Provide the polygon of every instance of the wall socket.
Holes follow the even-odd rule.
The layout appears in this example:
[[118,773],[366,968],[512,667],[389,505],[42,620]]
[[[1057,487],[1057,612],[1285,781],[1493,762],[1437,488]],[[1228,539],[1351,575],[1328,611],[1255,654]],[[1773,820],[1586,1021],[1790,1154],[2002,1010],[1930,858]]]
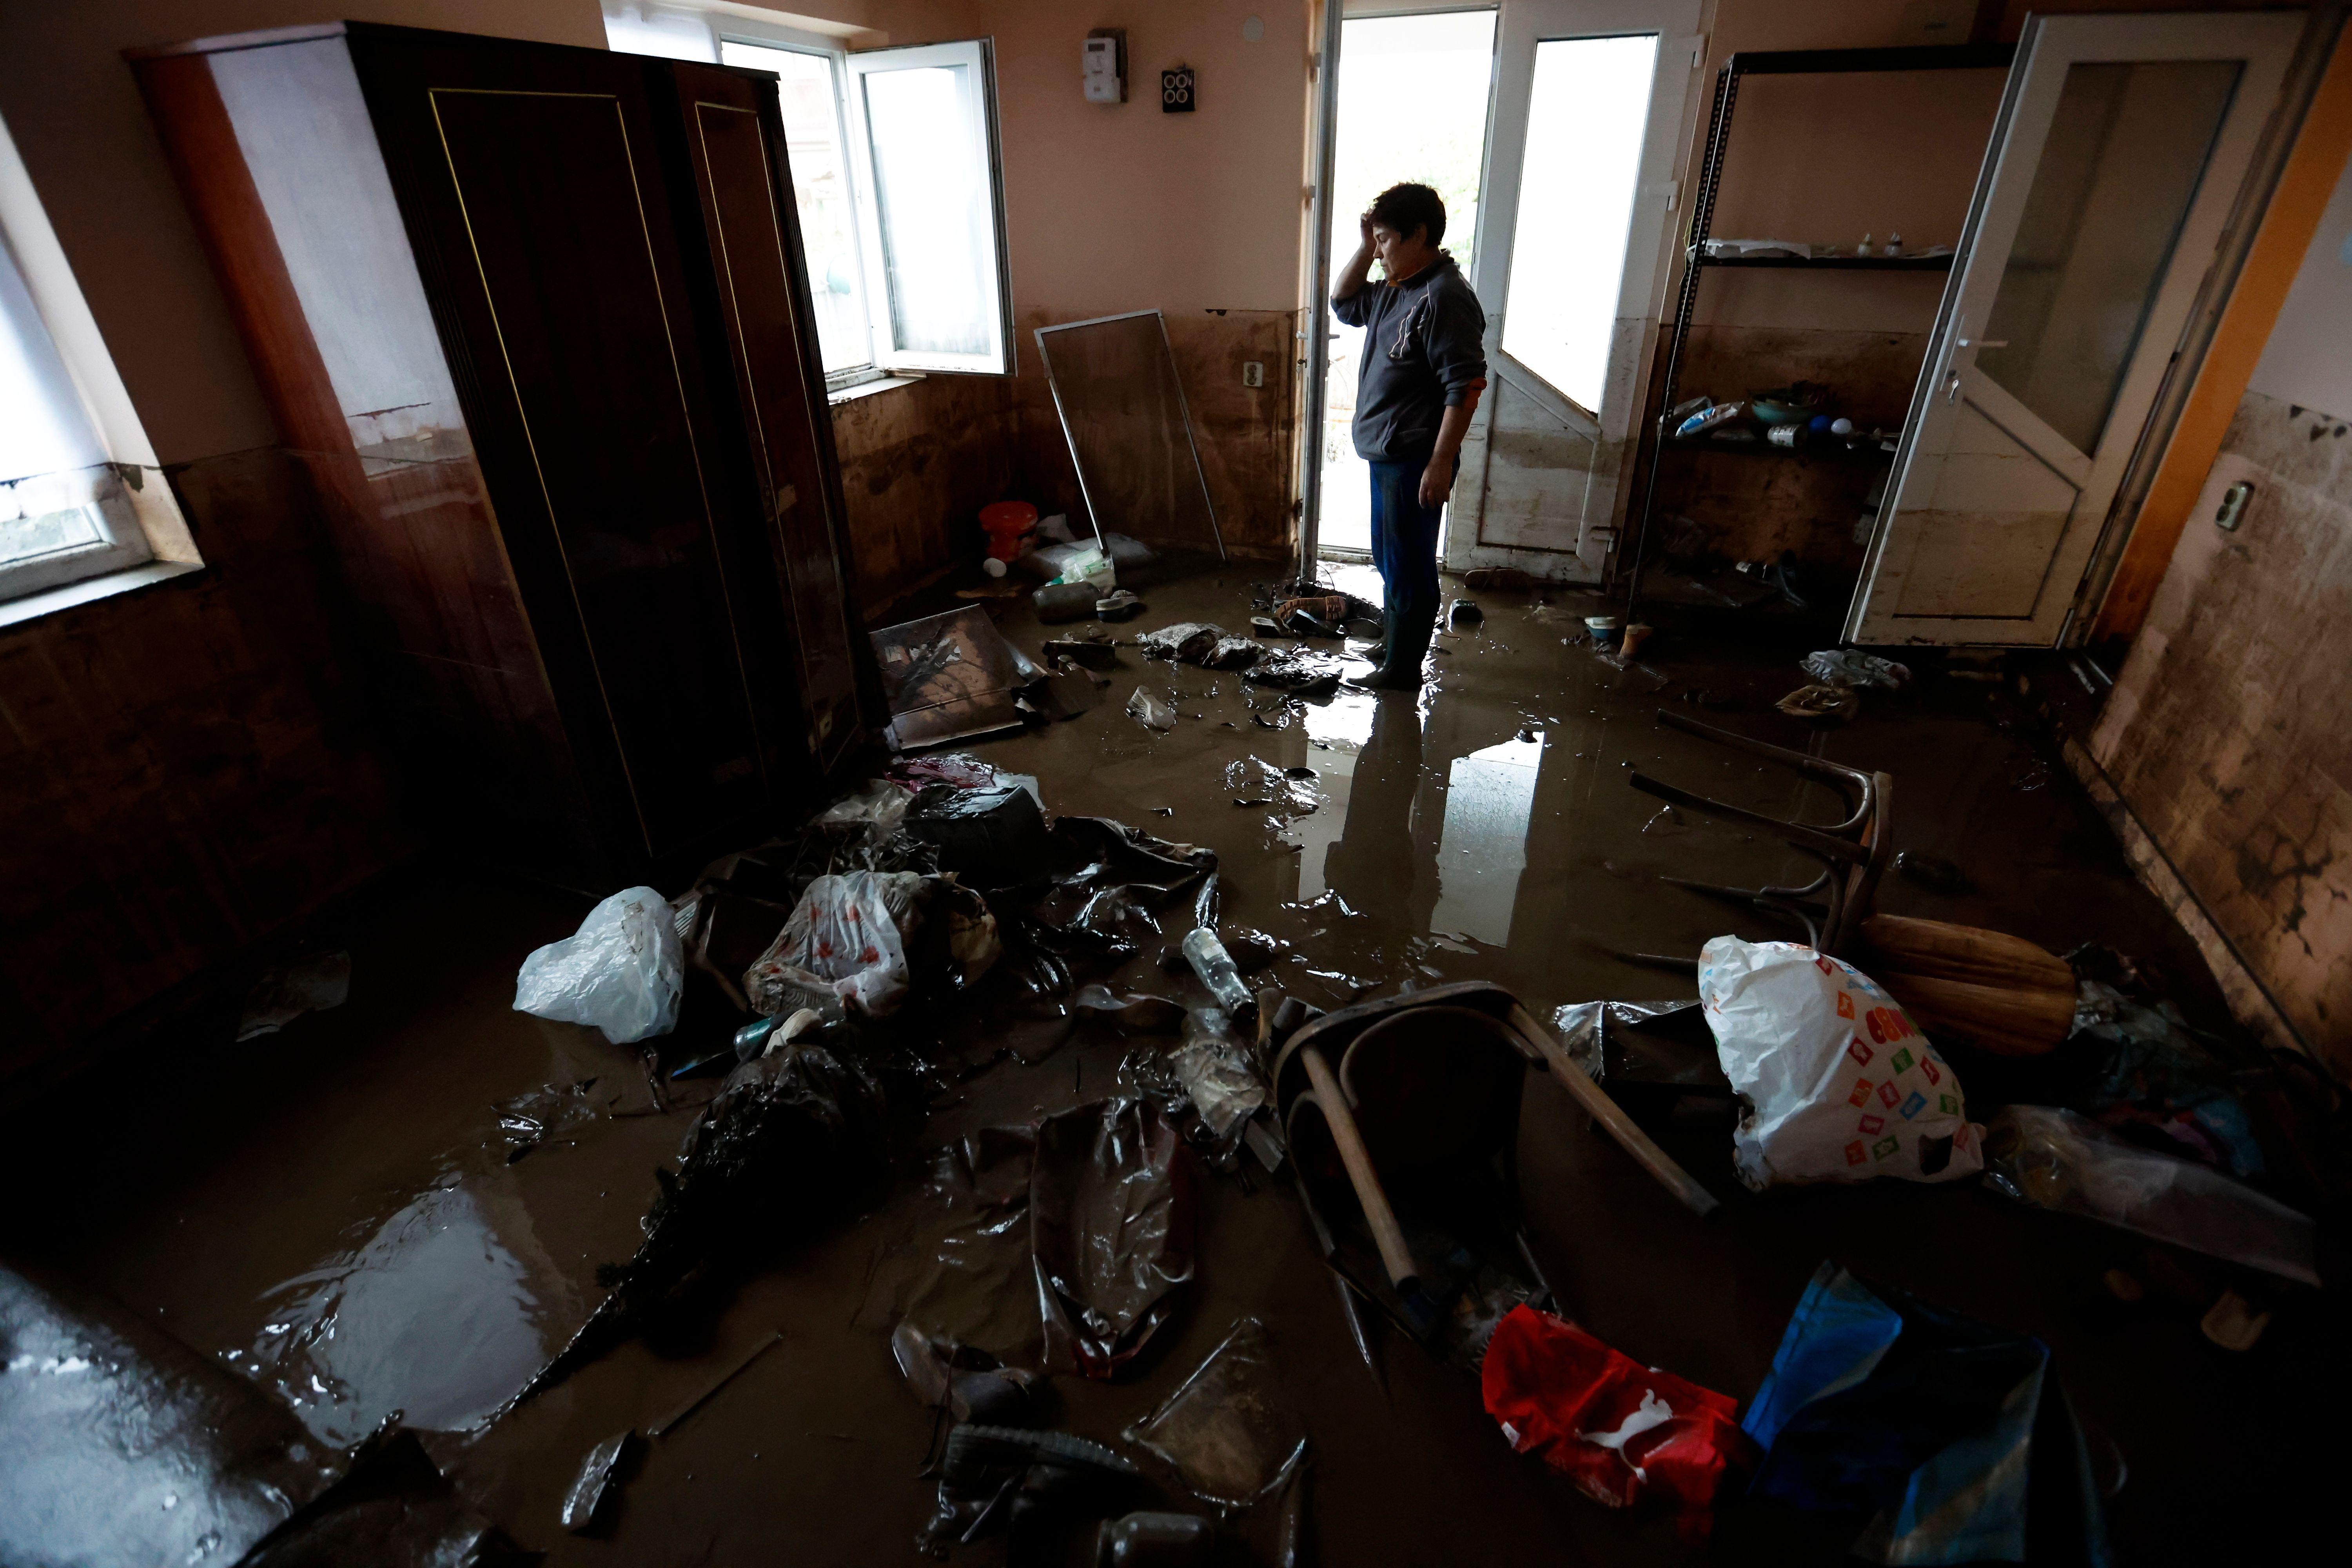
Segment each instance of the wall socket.
[[1244,362],[1242,369],[1242,384],[1248,388],[1261,388],[1265,384],[1265,366],[1263,362]]

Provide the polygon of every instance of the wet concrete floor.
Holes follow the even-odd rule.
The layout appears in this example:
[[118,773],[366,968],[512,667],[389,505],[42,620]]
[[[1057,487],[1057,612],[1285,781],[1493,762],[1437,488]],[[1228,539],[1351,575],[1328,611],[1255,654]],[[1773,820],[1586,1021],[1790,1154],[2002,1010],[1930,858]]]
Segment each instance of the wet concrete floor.
[[[476,1505],[554,1563],[908,1561],[932,1489],[914,1475],[931,1426],[893,1368],[886,1342],[906,1246],[935,1216],[911,1161],[898,1191],[751,1279],[698,1338],[628,1344],[495,1424],[488,1416],[599,1299],[594,1266],[621,1258],[709,1081],[657,1114],[631,1051],[509,1010],[518,962],[577,925],[580,900],[440,866],[384,889],[339,931],[355,954],[350,1003],[245,1046],[205,1046],[104,1085],[100,1102],[35,1111],[9,1137],[21,1168],[8,1246],[115,1298],[191,1347],[274,1392],[325,1445],[345,1445],[399,1410]],[[2199,1022],[2218,1023],[2221,1005],[2186,938],[2133,879],[2107,832],[2009,696],[1931,681],[1827,732],[1774,712],[1806,642],[1769,621],[1669,626],[1623,671],[1574,643],[1586,601],[1486,594],[1483,626],[1442,637],[1424,694],[1290,702],[1231,675],[1123,658],[1101,706],[1070,722],[971,748],[1001,769],[1036,775],[1053,810],[1110,816],[1218,852],[1227,925],[1265,931],[1280,949],[1271,981],[1325,1007],[1414,984],[1481,978],[1512,987],[1539,1017],[1576,1000],[1689,995],[1689,978],[1624,963],[1607,949],[1692,954],[1712,934],[1787,937],[1790,928],[1657,882],[1661,871],[1752,885],[1811,873],[1768,837],[1668,815],[1624,782],[1634,768],[1767,813],[1831,815],[1824,791],[1655,724],[1664,704],[1744,733],[1895,775],[1897,846],[1961,864],[1979,890],[1951,898],[1890,878],[1880,908],[2007,929],[2059,952],[2095,940],[2135,954]],[[2242,1358],[2207,1345],[2186,1311],[2120,1310],[2098,1293],[2098,1270],[2130,1244],[2008,1207],[1968,1184],[1738,1192],[1725,1137],[1708,1131],[1693,1169],[1729,1201],[1712,1222],[1691,1217],[1537,1076],[1528,1083],[1518,1152],[1535,1251],[1570,1315],[1636,1358],[1743,1398],[1756,1389],[1804,1281],[1822,1258],[2048,1342],[2083,1420],[2120,1449],[2129,1478],[2110,1508],[2122,1561],[2179,1561],[2292,1539],[2318,1461],[2252,1438],[2295,1426],[2299,1359],[2321,1353],[2291,1319]],[[1107,1442],[1164,1397],[1244,1314],[1264,1320],[1311,1437],[1311,1533],[1325,1563],[1683,1562],[1704,1554],[1661,1516],[1608,1512],[1500,1440],[1472,1381],[1388,1334],[1383,1394],[1358,1361],[1292,1199],[1213,1178],[1202,1183],[1197,1276],[1175,1320],[1115,1384],[1055,1380],[1064,1426]],[[1034,1065],[1001,1061],[934,1108],[919,1145],[1101,1098],[1127,1043],[1083,1034]],[[556,1514],[580,1458],[613,1433],[656,1422],[773,1331],[783,1340],[647,1454],[608,1540],[567,1536]],[[1246,572],[1150,589],[1149,614],[1117,635],[1190,618],[1247,625]],[[1173,698],[1182,718],[1162,736],[1121,711],[1139,681]],[[1141,953],[1113,981],[1202,1002]],[[550,1127],[537,1148],[510,1163],[502,1105]],[[978,1024],[946,1016],[935,1028],[944,1052],[985,1058]],[[1003,628],[1034,654],[1042,634],[1017,606]],[[994,1299],[1015,1321],[1025,1280]]]

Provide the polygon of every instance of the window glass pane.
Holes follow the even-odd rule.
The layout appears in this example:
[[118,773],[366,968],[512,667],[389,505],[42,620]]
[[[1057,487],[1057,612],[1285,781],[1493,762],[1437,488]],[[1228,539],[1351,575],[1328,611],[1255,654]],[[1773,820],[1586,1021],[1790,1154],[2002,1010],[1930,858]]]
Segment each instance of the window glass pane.
[[859,368],[872,362],[856,238],[832,58],[820,55],[725,41],[719,47],[723,63],[776,72],[791,175],[809,268],[823,367],[828,373]]
[[2018,398],[2083,454],[2095,449],[2242,68],[2238,60],[2075,64],[2070,67],[1982,337],[1998,346],[1979,350],[1975,367]]
[[0,242],[0,565],[106,541],[93,510],[85,507],[56,508],[60,480],[70,489],[69,475],[104,462],[107,456],[7,247]]
[[970,67],[957,64],[868,70],[863,77],[883,261],[889,283],[889,316],[896,348],[908,353],[980,356],[996,353],[995,258],[987,149],[978,142],[982,122],[973,99],[979,86]]
[[1641,35],[1538,42],[1501,342],[1503,349],[1580,405],[1596,413],[1601,406],[1654,71],[1657,37]]
[[[1357,219],[1384,188],[1407,180],[1430,184],[1446,204],[1447,222],[1443,245],[1472,278],[1497,12],[1478,10],[1345,19],[1340,57],[1334,197],[1329,210],[1335,269],[1359,244]],[[1322,448],[1321,543],[1358,551],[1370,547],[1369,471],[1354,448],[1352,431],[1363,331],[1332,321]],[[1401,102],[1412,105],[1411,113],[1396,112]]]

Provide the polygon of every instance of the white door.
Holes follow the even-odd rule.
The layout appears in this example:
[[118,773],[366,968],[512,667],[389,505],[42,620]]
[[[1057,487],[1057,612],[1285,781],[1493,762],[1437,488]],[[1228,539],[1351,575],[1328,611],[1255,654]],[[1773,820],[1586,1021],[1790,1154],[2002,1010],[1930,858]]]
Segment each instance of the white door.
[[1685,153],[1690,88],[1705,50],[1696,34],[1701,0],[1502,0],[1494,109],[1477,226],[1474,283],[1488,318],[1489,386],[1466,440],[1445,536],[1449,568],[1515,564],[1558,581],[1598,582],[1624,511],[1623,475],[1646,390],[1679,201],[1675,177]]
[[2035,16],[2028,21],[1895,463],[1891,504],[1883,510],[1844,634],[1856,643],[2055,646],[2064,629],[2111,503],[2218,245],[2304,22],[2300,13]]

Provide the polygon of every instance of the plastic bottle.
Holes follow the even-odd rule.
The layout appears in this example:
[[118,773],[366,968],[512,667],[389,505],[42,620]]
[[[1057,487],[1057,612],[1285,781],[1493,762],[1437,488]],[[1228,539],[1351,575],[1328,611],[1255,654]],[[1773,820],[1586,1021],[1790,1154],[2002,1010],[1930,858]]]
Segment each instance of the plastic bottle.
[[1185,937],[1181,950],[1197,976],[1227,1012],[1237,1016],[1255,1009],[1255,998],[1240,976],[1236,964],[1213,930],[1198,926]]

